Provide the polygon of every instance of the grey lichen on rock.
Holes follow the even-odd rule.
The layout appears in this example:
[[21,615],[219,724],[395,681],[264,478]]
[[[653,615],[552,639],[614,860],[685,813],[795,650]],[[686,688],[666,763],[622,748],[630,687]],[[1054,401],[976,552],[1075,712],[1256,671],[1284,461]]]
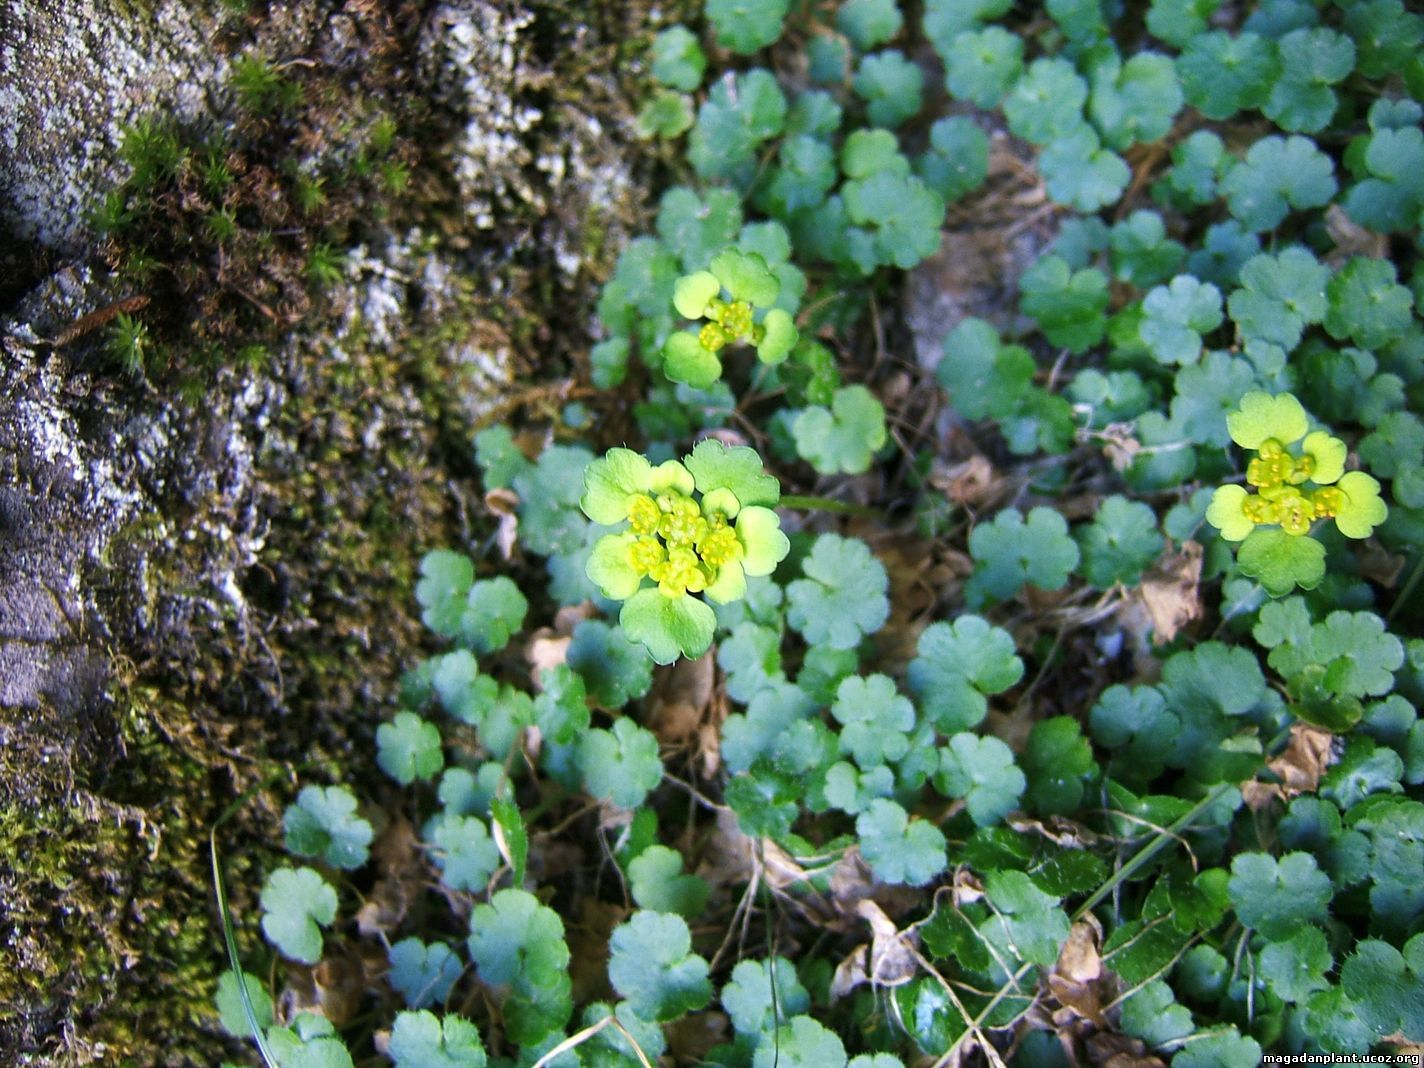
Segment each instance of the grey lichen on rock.
[[522,9],[507,10],[484,0],[455,0],[438,5],[428,18],[420,40],[421,71],[435,98],[464,122],[450,146],[450,169],[457,183],[466,215],[480,229],[493,229],[497,210],[515,196],[526,205],[542,210],[542,200],[522,172],[534,159],[525,137],[544,115],[539,108],[521,99],[521,78],[528,78],[532,70],[523,60],[521,35],[533,22],[533,15]]
[[90,238],[87,217],[99,198],[122,176],[116,155],[124,127],[138,117],[158,110],[187,125],[211,122],[229,64],[211,45],[217,19],[183,0],[155,0],[149,3],[119,0],[5,0],[0,7],[0,147],[0,221],[16,237],[69,257],[83,254]]

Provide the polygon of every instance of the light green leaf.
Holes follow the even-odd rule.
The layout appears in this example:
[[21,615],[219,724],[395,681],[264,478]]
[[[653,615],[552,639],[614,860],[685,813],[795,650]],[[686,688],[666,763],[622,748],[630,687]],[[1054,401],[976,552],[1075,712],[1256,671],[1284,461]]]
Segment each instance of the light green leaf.
[[648,793],[658,786],[662,779],[663,770],[656,736],[626,716],[615,721],[611,730],[597,728],[586,731],[578,741],[577,762],[583,774],[585,787],[590,795],[625,809],[633,809],[642,804]]
[[641,910],[613,931],[610,941],[609,979],[616,991],[628,1001],[634,1012],[650,1020],[669,1020],[705,1006],[711,997],[712,989],[708,980],[708,963],[692,951],[690,931],[681,916]]
[[321,926],[329,926],[335,919],[338,902],[335,890],[314,869],[283,867],[270,872],[259,897],[263,909],[262,928],[267,938],[288,958],[307,964],[315,964],[321,959],[322,947]]

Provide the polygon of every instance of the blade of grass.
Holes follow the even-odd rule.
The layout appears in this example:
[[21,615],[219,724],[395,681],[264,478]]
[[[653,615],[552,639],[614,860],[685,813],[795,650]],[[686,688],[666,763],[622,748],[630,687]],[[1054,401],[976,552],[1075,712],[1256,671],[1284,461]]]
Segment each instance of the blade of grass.
[[234,923],[228,898],[217,840],[218,830],[245,805],[254,794],[267,789],[292,773],[284,768],[246,790],[225,809],[214,823],[210,832],[210,857],[219,917],[230,967],[237,978],[237,989],[252,1036],[268,1068],[279,1068],[278,1063],[258,1023],[254,1006],[246,983],[236,940]]

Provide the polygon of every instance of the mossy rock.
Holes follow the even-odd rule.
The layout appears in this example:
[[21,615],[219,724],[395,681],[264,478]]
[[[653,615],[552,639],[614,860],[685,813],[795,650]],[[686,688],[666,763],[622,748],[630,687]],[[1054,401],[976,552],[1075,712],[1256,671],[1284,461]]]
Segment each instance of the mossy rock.
[[[0,1062],[18,1064],[210,1064],[242,1053],[219,1029],[210,999],[225,962],[209,877],[208,830],[236,797],[259,785],[221,836],[243,950],[261,967],[254,898],[299,778],[369,783],[371,739],[402,673],[424,651],[411,591],[420,554],[439,545],[469,549],[485,531],[469,438],[483,419],[553,415],[558,395],[539,382],[570,378],[585,350],[594,292],[625,234],[645,218],[637,190],[655,162],[631,131],[642,87],[615,79],[655,30],[643,4],[455,2],[430,5],[420,19],[353,24],[340,3],[313,2],[277,19],[216,4],[191,25],[210,28],[181,78],[155,80],[133,65],[74,79],[74,94],[112,93],[102,130],[88,101],[49,83],[42,100],[74,117],[71,180],[47,183],[34,167],[21,173],[30,193],[2,222],[16,238],[10,276],[35,282],[0,314],[0,721],[0,906]],[[326,204],[271,247],[288,256],[335,248],[342,277],[308,287],[300,315],[255,311],[224,335],[198,321],[203,307],[252,303],[212,289],[240,277],[212,257],[133,273],[133,232],[101,241],[82,223],[96,195],[125,177],[119,127],[147,109],[171,115],[191,160],[214,123],[230,124],[230,148],[290,187],[292,170],[349,158],[342,117],[367,145],[373,114],[402,115],[420,135],[401,192],[378,176],[328,187]],[[472,52],[493,94],[486,112],[418,47],[437,23],[498,28],[513,60]],[[276,118],[241,112],[227,83],[234,55],[316,61],[287,68],[307,93],[296,111]],[[140,36],[186,12],[188,4],[87,3],[104,27],[83,70],[104,66],[104,42]],[[117,307],[149,328],[142,374],[126,373],[112,351]],[[155,222],[185,222],[182,168],[137,207]],[[69,23],[43,9],[36,56],[8,93],[39,77]],[[460,167],[483,134],[515,136],[519,151]],[[42,169],[52,133],[29,121],[19,124],[20,147]],[[289,129],[307,131],[313,143],[288,159]],[[203,98],[190,113],[176,104],[194,86]],[[183,277],[187,289],[150,281]]]

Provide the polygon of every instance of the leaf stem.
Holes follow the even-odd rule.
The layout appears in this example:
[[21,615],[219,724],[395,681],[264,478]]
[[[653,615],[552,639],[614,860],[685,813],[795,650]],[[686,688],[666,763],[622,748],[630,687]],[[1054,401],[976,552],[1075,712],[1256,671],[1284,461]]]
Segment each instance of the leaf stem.
[[787,508],[803,510],[816,510],[839,514],[854,515],[875,518],[883,518],[879,509],[825,497],[804,495],[782,495],[778,504]]
[[1136,853],[1101,886],[1073,913],[1072,920],[1079,919],[1113,892],[1115,888],[1131,876],[1170,843],[1182,840],[1179,832],[1190,824],[1230,789],[1235,787],[1234,783],[1224,782],[1218,784],[1190,809],[1166,828]]
[[[1212,805],[1235,784],[1225,782],[1217,785],[1190,809],[1166,828],[1141,849],[1081,905],[1070,917],[1070,922],[1076,922],[1112,893],[1117,886],[1127,879],[1170,843],[1180,840],[1180,832]],[[1026,961],[1010,977],[970,1023],[971,1029],[981,1026],[993,1010],[1035,965]],[[934,1063],[934,1068],[945,1068],[951,1061],[964,1037],[972,1032],[968,1030]]]
[[1386,617],[1387,623],[1392,622],[1399,611],[1409,600],[1424,574],[1424,552],[1420,552],[1419,558],[1412,569],[1409,576],[1401,590],[1396,596]]

